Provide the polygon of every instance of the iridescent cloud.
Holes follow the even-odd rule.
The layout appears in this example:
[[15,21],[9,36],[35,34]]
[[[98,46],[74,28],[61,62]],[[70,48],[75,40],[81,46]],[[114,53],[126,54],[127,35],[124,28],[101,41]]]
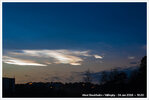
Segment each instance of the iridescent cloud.
[[[52,57],[53,60],[52,61],[48,61],[48,63],[44,61],[45,62],[41,62],[45,64],[45,65],[48,64],[52,64],[50,63],[59,64],[64,64],[77,65],[81,65],[84,60],[83,56],[84,57],[92,57],[92,56],[98,59],[100,58],[101,60],[103,57],[96,54],[94,55],[90,54],[90,51],[86,50],[88,51],[84,51],[72,50],[61,49],[59,50],[25,50],[9,51],[7,54],[10,56],[16,56],[14,57],[24,56],[37,58],[44,59],[42,58],[46,59],[51,60]],[[13,64],[11,63],[13,62],[9,63],[9,64]]]
[[27,60],[20,59],[6,56],[3,56],[3,62],[9,64],[19,65],[32,66],[46,66],[48,65],[36,63],[35,61]]
[[94,55],[95,58],[99,59],[103,59],[103,57],[98,55]]

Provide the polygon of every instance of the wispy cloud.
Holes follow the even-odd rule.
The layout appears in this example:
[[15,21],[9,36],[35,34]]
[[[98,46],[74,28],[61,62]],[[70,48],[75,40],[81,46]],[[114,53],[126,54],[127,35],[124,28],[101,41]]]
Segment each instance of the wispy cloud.
[[11,57],[5,56],[3,56],[3,62],[9,64],[19,65],[30,66],[47,66],[47,65],[34,62],[34,61],[29,60],[25,60]]
[[95,58],[99,59],[103,59],[103,57],[98,55],[94,55]]
[[[46,62],[44,60],[43,64],[44,62],[44,65],[53,63],[58,64],[64,64],[77,65],[81,65],[84,60],[83,57],[90,57],[92,56],[98,59],[102,59],[103,57],[96,54],[97,55],[93,55],[89,53],[91,52],[87,50],[85,51],[71,50],[62,49],[58,50],[22,50],[12,51],[8,52],[9,57],[11,55],[12,55],[16,57],[20,56],[24,56],[38,58],[42,59],[43,58],[51,60],[51,58],[54,60]],[[15,61],[11,62],[10,61],[9,64],[20,62],[19,61],[15,62],[13,62]],[[6,60],[5,63],[8,63]],[[16,59],[14,60],[16,61]]]
[[130,62],[130,64],[137,64],[137,62],[133,61],[135,62]]
[[133,56],[129,56],[128,59],[132,59],[131,60],[136,58]]

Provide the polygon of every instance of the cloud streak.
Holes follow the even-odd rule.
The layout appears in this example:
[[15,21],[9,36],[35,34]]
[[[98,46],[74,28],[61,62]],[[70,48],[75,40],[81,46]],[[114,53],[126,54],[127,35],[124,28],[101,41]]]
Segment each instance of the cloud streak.
[[103,57],[98,55],[94,55],[95,58],[99,59],[103,59]]
[[40,64],[30,60],[25,60],[11,57],[5,56],[3,56],[3,62],[9,64],[19,65],[24,66],[48,66],[44,64]]
[[[13,64],[26,65],[24,64],[36,65],[36,64],[40,66],[46,66],[48,64],[53,64],[51,63],[58,64],[64,64],[77,65],[81,65],[84,60],[83,57],[92,57],[92,56],[97,59],[103,59],[103,57],[96,54],[94,55],[90,54],[90,51],[84,51],[72,50],[61,49],[57,50],[26,50],[12,51],[8,52],[8,55],[15,56],[15,57],[24,56],[31,58],[31,57],[36,58],[43,59],[47,59],[51,61],[48,61],[48,63],[44,61],[43,63],[45,64],[40,64],[36,63],[23,60],[16,59],[14,58],[16,60],[11,60],[13,59],[12,57],[10,61],[10,58],[6,57],[3,59],[5,59],[4,62],[8,64]],[[52,58],[52,62],[51,60]]]
[[133,56],[130,56],[127,58],[131,60],[134,59],[136,58]]

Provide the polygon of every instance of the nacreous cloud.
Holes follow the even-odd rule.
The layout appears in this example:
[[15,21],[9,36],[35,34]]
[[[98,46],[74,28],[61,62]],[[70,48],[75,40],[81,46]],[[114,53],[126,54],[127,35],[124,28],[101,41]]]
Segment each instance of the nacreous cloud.
[[94,55],[94,57],[98,59],[102,59],[103,57],[98,55]]
[[[89,54],[89,51],[83,51],[69,50],[62,49],[58,50],[24,50],[16,51],[12,51],[7,54],[12,55],[16,57],[17,56],[24,56],[37,58],[44,59],[42,58],[46,59],[51,60],[51,57],[53,59],[52,62],[53,63],[58,64],[62,64],[60,63],[64,64],[77,65],[81,65],[81,62],[85,61],[83,59],[83,57],[89,57],[93,56],[93,57],[102,59],[104,57],[97,55],[93,55]],[[50,62],[49,64],[51,64],[51,61]]]
[[33,61],[29,60],[24,60],[16,58],[5,56],[3,56],[3,62],[9,64],[19,65],[32,66],[48,66],[46,65],[37,63]]

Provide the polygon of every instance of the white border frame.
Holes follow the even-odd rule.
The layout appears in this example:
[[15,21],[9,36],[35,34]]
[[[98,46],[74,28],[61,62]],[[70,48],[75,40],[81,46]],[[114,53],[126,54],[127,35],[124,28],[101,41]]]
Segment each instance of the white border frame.
[[[116,99],[123,100],[131,100],[129,99],[134,100],[149,100],[149,76],[148,78],[149,74],[149,62],[148,64],[149,58],[149,52],[148,54],[149,48],[149,41],[147,41],[147,50],[146,49],[147,53],[147,98],[2,98],[2,2],[111,2],[109,3],[116,2],[146,2],[147,4],[147,10],[148,12],[149,11],[149,7],[148,0],[1,0],[0,3],[0,23],[1,21],[0,26],[0,99],[5,100],[27,100],[25,99],[34,100],[43,100],[43,99],[47,100],[51,99],[54,100],[52,99],[58,100],[56,99],[66,100],[70,99],[72,100],[76,99],[85,100],[92,100],[90,99],[94,100],[92,99],[97,100],[99,99],[104,100],[112,100],[110,99],[115,100],[115,99],[118,100]],[[147,12],[147,40],[149,39],[149,33],[148,29],[149,19],[148,21],[149,17],[149,13]]]

